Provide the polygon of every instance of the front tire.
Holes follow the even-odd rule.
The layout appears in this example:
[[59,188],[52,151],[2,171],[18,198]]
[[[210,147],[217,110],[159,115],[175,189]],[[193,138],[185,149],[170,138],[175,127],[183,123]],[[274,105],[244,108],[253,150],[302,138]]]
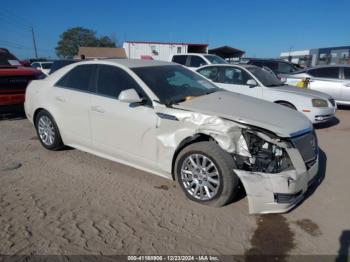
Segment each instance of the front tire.
[[223,206],[230,202],[238,192],[239,179],[233,170],[235,168],[234,161],[231,155],[225,151],[216,143],[211,141],[212,142],[200,142],[189,145],[180,152],[177,158],[175,165],[176,178],[180,186],[188,198],[196,202],[213,206]]
[[44,110],[43,110],[38,113],[38,114],[35,119],[35,125],[38,137],[40,141],[43,146],[44,147],[49,150],[56,150],[60,149],[64,146],[57,125],[54,120],[50,113]]

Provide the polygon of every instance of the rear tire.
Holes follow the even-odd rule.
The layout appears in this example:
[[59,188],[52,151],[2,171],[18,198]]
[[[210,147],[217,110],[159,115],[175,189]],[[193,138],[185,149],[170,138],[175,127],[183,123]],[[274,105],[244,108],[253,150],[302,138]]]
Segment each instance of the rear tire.
[[40,141],[43,146],[44,147],[49,150],[58,150],[64,147],[57,125],[50,113],[44,110],[41,110],[37,115],[35,119],[35,125],[38,137]]
[[185,147],[179,154],[176,160],[175,167],[175,175],[180,186],[190,200],[204,204],[218,207],[223,206],[230,202],[235,197],[238,192],[239,179],[233,170],[235,167],[234,161],[231,155],[225,151],[215,142],[198,142]]

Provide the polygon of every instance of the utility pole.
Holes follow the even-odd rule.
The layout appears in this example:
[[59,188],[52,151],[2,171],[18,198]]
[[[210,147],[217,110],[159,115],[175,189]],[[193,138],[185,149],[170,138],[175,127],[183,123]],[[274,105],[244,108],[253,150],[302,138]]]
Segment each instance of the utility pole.
[[35,54],[35,58],[38,59],[37,48],[36,44],[34,30],[32,25],[31,27],[31,31],[32,35],[33,43]]

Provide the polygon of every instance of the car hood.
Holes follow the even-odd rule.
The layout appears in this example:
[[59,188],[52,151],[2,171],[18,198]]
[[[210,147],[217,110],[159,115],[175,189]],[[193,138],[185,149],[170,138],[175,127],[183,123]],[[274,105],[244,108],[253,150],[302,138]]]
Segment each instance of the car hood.
[[175,108],[192,111],[214,116],[220,117],[245,124],[262,128],[270,131],[281,137],[290,137],[304,130],[312,128],[312,124],[303,114],[288,108],[269,102],[244,95],[236,93],[224,91],[219,91],[206,95],[200,96],[173,106]]
[[269,87],[270,91],[276,91],[281,92],[298,95],[306,96],[312,98],[321,98],[327,100],[331,98],[329,95],[321,92],[309,89],[296,87],[295,86],[285,85],[283,86],[273,87]]

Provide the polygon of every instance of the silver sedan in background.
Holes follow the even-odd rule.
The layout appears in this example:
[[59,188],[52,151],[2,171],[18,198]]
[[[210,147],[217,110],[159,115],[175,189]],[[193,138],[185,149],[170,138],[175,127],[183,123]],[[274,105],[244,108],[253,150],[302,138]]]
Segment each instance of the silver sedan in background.
[[328,65],[326,66],[320,66],[306,69],[292,73],[292,74],[283,76],[281,80],[285,80],[287,84],[291,85],[295,85],[303,79],[308,78],[309,80],[308,88],[326,93],[332,96],[336,100],[337,104],[350,105],[350,65]]

